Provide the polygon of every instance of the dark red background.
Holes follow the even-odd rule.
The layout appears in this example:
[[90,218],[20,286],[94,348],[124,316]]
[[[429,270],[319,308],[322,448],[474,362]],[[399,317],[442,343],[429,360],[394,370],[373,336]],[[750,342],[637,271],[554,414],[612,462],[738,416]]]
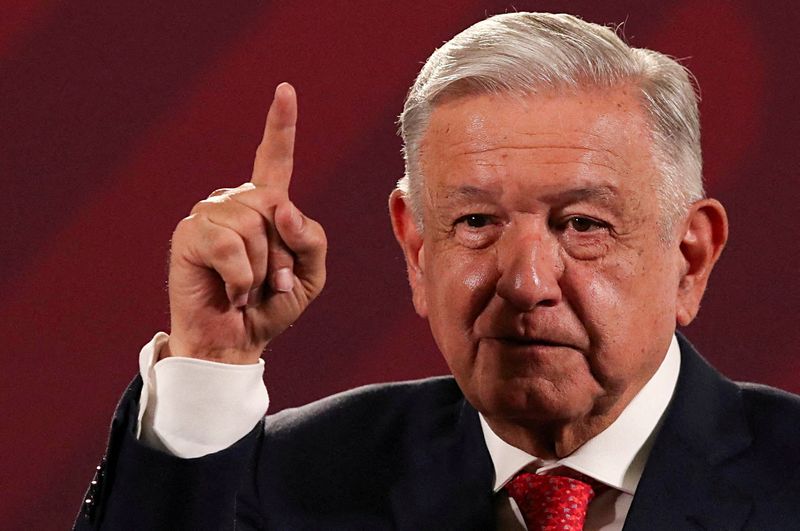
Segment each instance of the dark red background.
[[794,0],[756,1],[525,1],[373,2],[136,2],[127,7],[96,1],[15,0],[3,2],[0,29],[0,159],[2,214],[0,229],[0,320],[5,350],[0,423],[1,526],[6,529],[62,529],[68,527],[104,445],[106,427],[118,395],[136,371],[137,352],[156,330],[168,328],[164,270],[171,228],[208,191],[247,180],[273,87],[283,79],[294,82],[301,98],[293,198],[310,215],[324,223],[330,239],[329,286],[296,327],[274,342],[265,358],[274,411],[364,383],[425,376],[445,371],[424,323],[412,313],[401,254],[391,238],[385,199],[403,170],[394,123],[408,86],[429,52],[460,29],[486,16],[512,9],[567,10],[596,22],[625,23],[624,32],[632,45],[651,47],[683,59],[700,80],[708,189],[729,207],[732,240],[716,271],[700,318],[686,333],[728,375],[800,391],[796,346],[800,340],[796,270],[800,256],[799,159],[798,9]]

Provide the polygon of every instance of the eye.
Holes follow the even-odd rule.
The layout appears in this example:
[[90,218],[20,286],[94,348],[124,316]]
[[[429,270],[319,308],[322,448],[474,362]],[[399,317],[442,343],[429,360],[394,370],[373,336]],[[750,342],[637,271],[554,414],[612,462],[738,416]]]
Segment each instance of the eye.
[[555,228],[558,232],[561,243],[565,251],[572,257],[579,260],[592,260],[604,256],[609,250],[613,242],[613,226],[607,222],[583,215],[573,215],[562,218]]
[[567,227],[577,232],[588,232],[600,229],[606,228],[606,224],[588,217],[578,216],[573,216],[568,218],[566,223]]
[[481,249],[487,247],[497,240],[502,231],[502,225],[496,216],[488,214],[471,213],[462,216],[456,219],[453,225],[453,234],[455,241],[467,248],[474,249]]
[[463,216],[456,221],[456,224],[464,224],[471,228],[480,228],[484,227],[490,223],[489,216],[480,214],[468,214],[470,215]]

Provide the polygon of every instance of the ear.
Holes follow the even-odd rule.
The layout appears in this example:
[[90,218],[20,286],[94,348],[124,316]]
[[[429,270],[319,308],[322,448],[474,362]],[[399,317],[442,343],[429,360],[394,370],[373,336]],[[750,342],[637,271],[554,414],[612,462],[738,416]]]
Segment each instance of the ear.
[[417,226],[405,193],[399,189],[395,189],[389,196],[389,210],[394,234],[397,241],[403,250],[407,266],[407,272],[412,293],[412,299],[416,312],[423,318],[427,318],[427,305],[425,293],[424,260],[424,248],[422,236]]
[[678,289],[676,312],[676,320],[679,325],[685,326],[692,322],[698,311],[711,272],[724,247],[728,237],[728,221],[725,209],[719,202],[713,199],[704,199],[694,203],[691,207],[682,227],[680,238],[680,249],[684,263],[683,270]]

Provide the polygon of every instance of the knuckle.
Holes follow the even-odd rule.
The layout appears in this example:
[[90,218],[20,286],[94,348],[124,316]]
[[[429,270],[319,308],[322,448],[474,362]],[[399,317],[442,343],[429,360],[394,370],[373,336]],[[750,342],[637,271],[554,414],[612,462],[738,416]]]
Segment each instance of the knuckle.
[[250,182],[245,182],[234,188],[223,189],[227,191],[223,194],[227,197],[233,197],[238,195],[252,190],[256,188],[254,184]]
[[241,291],[249,291],[253,283],[253,276],[249,269],[243,268],[234,269],[228,276],[231,278],[226,279],[226,283],[233,287],[234,287]]
[[197,231],[197,215],[189,215],[178,222],[172,234],[173,241],[182,239],[192,233]]
[[322,229],[320,225],[320,229],[317,234],[318,234],[319,242],[320,247],[327,249],[328,245],[328,241],[326,233]]
[[247,208],[243,208],[237,220],[237,226],[243,235],[253,238],[263,237],[266,233],[266,223],[262,215],[251,209]]
[[191,214],[207,213],[208,212],[221,202],[221,195],[216,197],[210,197],[199,202],[195,204],[191,211]]
[[233,190],[230,188],[220,188],[215,190],[207,197],[212,198],[228,194]]
[[327,249],[328,242],[326,233],[321,225],[314,220],[308,219],[309,227],[310,230],[307,231],[309,244],[313,247]]
[[230,259],[241,252],[241,244],[235,236],[217,233],[210,238],[208,247],[211,257],[217,260],[222,260],[222,261]]
[[312,250],[319,252],[327,252],[327,239],[323,236],[315,236],[310,239],[309,246]]
[[244,190],[237,195],[236,200],[242,204],[257,212],[261,216],[268,218],[272,215],[274,209],[277,202],[273,192],[269,189],[265,187],[252,187]]
[[225,283],[227,287],[228,291],[236,295],[249,293],[250,289],[251,283],[243,279],[237,278],[224,278]]
[[206,200],[201,201],[201,203],[216,203],[234,196],[251,190],[256,186],[249,182],[246,182],[234,188],[226,187],[217,189],[210,193]]

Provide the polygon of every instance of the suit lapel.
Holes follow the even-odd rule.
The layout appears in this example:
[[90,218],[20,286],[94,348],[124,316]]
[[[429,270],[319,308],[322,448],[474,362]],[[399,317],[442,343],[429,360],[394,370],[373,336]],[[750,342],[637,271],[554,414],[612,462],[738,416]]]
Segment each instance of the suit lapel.
[[493,466],[481,431],[477,412],[463,399],[458,405],[454,416],[455,422],[438,433],[430,446],[424,449],[416,465],[392,487],[391,497],[397,530],[441,529],[482,530],[493,528],[492,491]]
[[738,387],[711,368],[682,336],[678,335],[681,351],[681,370],[673,400],[668,409],[639,484],[623,531],[688,529],[729,530],[741,529],[749,513],[752,502],[751,498],[726,476],[725,463],[750,446],[751,434],[747,425]]

